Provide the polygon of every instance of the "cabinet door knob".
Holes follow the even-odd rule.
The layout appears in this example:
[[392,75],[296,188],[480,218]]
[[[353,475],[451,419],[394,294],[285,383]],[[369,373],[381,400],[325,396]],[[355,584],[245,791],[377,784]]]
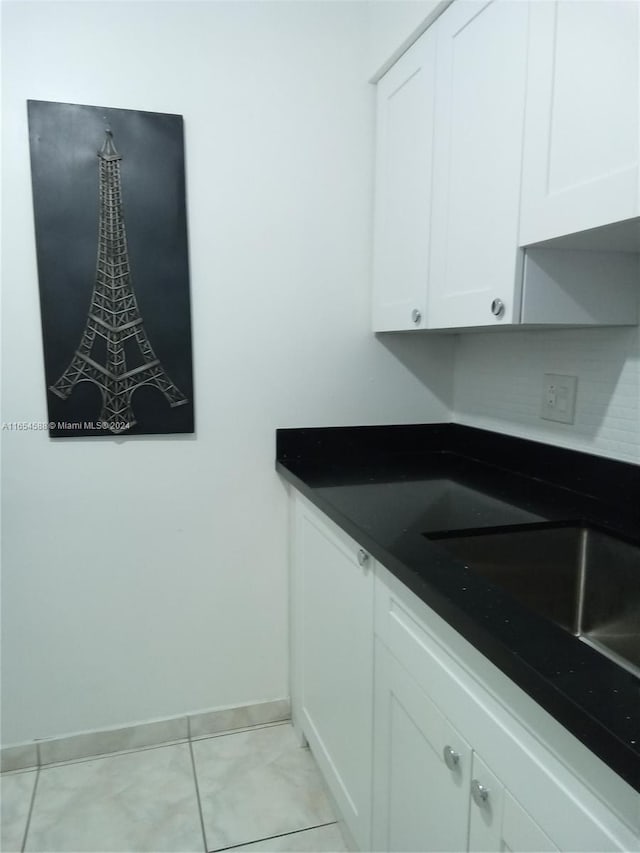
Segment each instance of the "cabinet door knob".
[[459,767],[460,755],[450,746],[448,745],[443,748],[443,755],[445,764],[449,770],[454,771]]
[[486,806],[488,802],[490,792],[488,788],[480,783],[477,779],[473,779],[471,783],[471,794],[474,801],[481,808]]
[[505,306],[502,300],[497,298],[492,301],[491,306],[491,311],[494,316],[500,317],[504,314],[505,310]]
[[414,308],[411,313],[411,318],[414,324],[416,324],[416,325],[420,323],[422,319],[422,314],[420,310],[416,308]]
[[357,553],[357,558],[358,564],[362,567],[367,567],[369,560],[369,554],[363,549],[359,549]]

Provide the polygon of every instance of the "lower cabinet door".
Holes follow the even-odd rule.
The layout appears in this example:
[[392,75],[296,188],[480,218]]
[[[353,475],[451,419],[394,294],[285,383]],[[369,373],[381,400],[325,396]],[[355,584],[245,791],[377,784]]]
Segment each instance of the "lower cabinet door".
[[502,833],[502,845],[499,849],[521,853],[553,853],[558,849],[533,819],[507,791],[505,790]]
[[375,693],[373,847],[380,851],[465,851],[468,843],[469,792],[471,762],[471,749],[397,660],[378,640],[375,649]]
[[294,722],[306,738],[349,831],[360,850],[369,850],[371,842],[371,788],[373,677],[373,562],[358,545],[329,522],[314,508],[301,500],[296,502],[295,543],[293,558],[293,623],[292,640],[293,668],[292,701]]
[[475,853],[492,853],[505,849],[501,846],[504,800],[505,791],[503,785],[481,759],[474,752],[472,764],[472,776],[470,788],[471,802],[469,829],[469,850]]
[[469,850],[475,853],[495,853],[499,851],[512,851],[512,853],[550,853],[558,849],[533,819],[510,794],[495,775],[475,752],[472,760],[471,805],[469,827]]

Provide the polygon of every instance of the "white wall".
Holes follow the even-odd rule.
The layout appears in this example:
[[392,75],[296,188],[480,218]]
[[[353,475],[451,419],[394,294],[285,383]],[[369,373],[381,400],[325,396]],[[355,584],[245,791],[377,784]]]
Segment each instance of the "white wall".
[[[640,463],[640,328],[596,329],[518,332],[495,334],[467,334],[459,336],[456,350],[454,419],[458,422],[630,462]],[[568,374],[578,376],[575,424],[569,425],[540,419],[543,373]]]
[[452,1],[434,0],[367,0],[367,77],[377,81],[421,33],[426,29],[428,25]]
[[181,113],[185,122],[197,426],[196,437],[50,440],[44,432],[4,432],[2,621],[3,744],[287,696],[286,491],[273,471],[275,427],[449,420],[452,352],[448,340],[379,341],[370,334],[368,293],[373,141],[373,89],[366,82],[365,3],[112,3],[3,3],[3,421],[44,421],[46,410],[30,185],[26,99],[35,99]]

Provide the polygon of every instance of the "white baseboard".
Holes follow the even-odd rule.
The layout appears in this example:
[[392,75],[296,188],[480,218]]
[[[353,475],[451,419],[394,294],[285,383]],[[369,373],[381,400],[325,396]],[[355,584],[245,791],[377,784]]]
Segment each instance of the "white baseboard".
[[74,734],[62,737],[3,747],[0,751],[0,765],[2,772],[6,772],[152,746],[207,737],[221,733],[290,719],[290,704],[288,699],[277,700],[232,708],[214,709],[164,720],[144,723],[119,728]]

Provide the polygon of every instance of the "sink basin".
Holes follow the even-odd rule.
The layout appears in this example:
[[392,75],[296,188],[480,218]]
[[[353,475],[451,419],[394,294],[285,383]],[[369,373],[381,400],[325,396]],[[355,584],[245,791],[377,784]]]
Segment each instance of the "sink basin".
[[551,620],[636,674],[640,675],[640,547],[616,538],[591,527],[577,524],[550,524],[467,532],[424,534],[471,569],[506,591],[536,613]]

